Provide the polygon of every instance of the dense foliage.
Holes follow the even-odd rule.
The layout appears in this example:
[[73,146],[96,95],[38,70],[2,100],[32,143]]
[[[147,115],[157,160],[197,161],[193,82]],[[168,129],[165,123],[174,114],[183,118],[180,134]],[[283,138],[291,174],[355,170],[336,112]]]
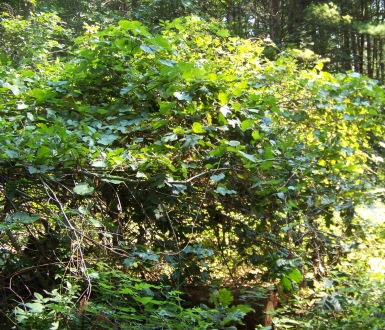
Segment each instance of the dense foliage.
[[195,14],[209,21],[214,20],[224,22],[233,35],[249,38],[270,38],[282,50],[290,48],[309,49],[303,56],[307,58],[322,57],[327,63],[328,71],[338,72],[352,70],[376,79],[383,83],[385,82],[384,47],[383,37],[384,31],[385,0],[337,0],[333,1],[317,0],[206,0],[202,1],[192,0],[80,0],[59,1],[55,0],[3,0],[2,10],[12,17],[19,15],[29,19],[34,13],[45,12],[57,12],[70,30],[79,33],[85,23],[90,25],[97,23],[106,26],[121,19],[137,20],[148,26],[153,30],[159,30],[162,21]]
[[[70,328],[99,323],[105,328],[152,329],[155,325],[178,329],[232,328],[248,310],[244,305],[229,307],[228,291],[219,291],[214,309],[186,309],[181,307],[177,290],[190,283],[245,283],[262,286],[276,284],[281,297],[292,295],[311,273],[318,279],[325,278],[334,269],[365,235],[366,230],[355,216],[355,206],[373,197],[369,194],[383,179],[384,92],[377,82],[354,72],[333,74],[323,71],[323,62],[298,62],[298,51],[281,51],[269,41],[232,37],[226,28],[192,17],[162,23],[160,33],[152,32],[140,22],[123,20],[103,28],[97,25],[86,25],[84,34],[76,38],[70,48],[66,49],[71,36],[56,14],[34,14],[28,19],[2,18],[3,34],[8,36],[1,49],[3,65],[0,70],[1,106],[0,130],[2,173],[0,179],[2,220],[0,224],[3,323],[16,328]],[[27,39],[29,47],[19,48]]]

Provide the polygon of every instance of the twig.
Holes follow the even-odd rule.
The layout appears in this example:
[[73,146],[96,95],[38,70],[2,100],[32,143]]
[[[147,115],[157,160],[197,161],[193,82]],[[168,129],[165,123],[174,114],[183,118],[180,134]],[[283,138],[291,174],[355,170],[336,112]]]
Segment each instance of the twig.
[[89,277],[85,260],[82,249],[82,243],[79,237],[76,229],[71,222],[67,216],[62,204],[61,204],[53,190],[45,181],[41,179],[41,181],[45,189],[48,196],[56,202],[68,226],[74,235],[77,246],[76,245],[76,250],[80,257],[80,263],[77,268],[81,270],[85,277],[88,285],[86,290],[88,298],[90,296],[92,287],[91,281]]

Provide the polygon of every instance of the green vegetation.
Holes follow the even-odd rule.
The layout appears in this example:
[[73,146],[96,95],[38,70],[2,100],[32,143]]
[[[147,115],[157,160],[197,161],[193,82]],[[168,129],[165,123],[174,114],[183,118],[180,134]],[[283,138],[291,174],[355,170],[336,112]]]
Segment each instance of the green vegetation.
[[[385,326],[384,269],[380,267],[385,229],[383,208],[378,204],[374,218],[356,210],[358,206],[382,201],[384,175],[384,91],[380,83],[357,72],[333,73],[324,70],[325,61],[305,49],[281,48],[267,39],[238,37],[223,24],[192,16],[155,22],[122,19],[111,7],[106,14],[92,1],[88,5],[96,11],[81,28],[77,20],[62,21],[71,9],[47,2],[42,12],[37,11],[33,1],[26,1],[22,10],[23,17],[4,12],[1,20],[0,69],[0,159],[2,170],[0,177],[0,262],[1,304],[0,325],[12,329],[232,329],[246,322],[244,317],[275,289],[280,301],[279,309],[269,311],[275,329],[381,329]],[[190,306],[183,293],[187,286],[211,286],[210,302]],[[347,18],[324,15],[335,24],[347,24]],[[268,329],[272,326],[254,324],[252,329]],[[191,14],[187,9],[177,15]],[[232,287],[242,290],[234,295]]]

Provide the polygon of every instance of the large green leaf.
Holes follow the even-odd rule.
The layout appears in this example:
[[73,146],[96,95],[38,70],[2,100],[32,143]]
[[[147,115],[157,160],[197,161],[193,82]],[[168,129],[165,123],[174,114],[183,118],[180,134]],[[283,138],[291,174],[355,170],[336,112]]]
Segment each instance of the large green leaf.
[[75,194],[84,196],[87,195],[91,195],[94,191],[94,187],[90,186],[89,183],[85,182],[80,182],[82,183],[78,183],[73,189],[73,191]]
[[6,222],[9,223],[16,224],[14,223],[28,224],[33,223],[41,218],[41,215],[37,214],[30,214],[26,212],[15,212],[8,217],[6,218]]

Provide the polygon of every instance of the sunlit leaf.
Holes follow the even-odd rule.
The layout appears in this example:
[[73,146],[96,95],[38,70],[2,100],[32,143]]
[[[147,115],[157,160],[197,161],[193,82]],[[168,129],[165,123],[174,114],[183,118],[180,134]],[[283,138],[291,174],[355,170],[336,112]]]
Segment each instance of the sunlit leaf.
[[214,182],[218,182],[223,179],[225,178],[225,174],[221,173],[217,175],[214,175],[210,176],[210,179],[214,181]]
[[285,194],[281,192],[278,192],[277,195],[280,199],[285,200],[286,198],[285,199]]
[[98,140],[99,143],[106,146],[109,145],[111,145],[119,136],[115,134],[103,134]]
[[230,194],[228,195],[236,194],[238,193],[234,190],[230,190],[224,187],[218,186],[220,187],[218,187],[214,190],[217,194],[218,193],[222,195],[225,195]]
[[246,131],[248,129],[252,128],[254,124],[254,121],[249,119],[242,121],[241,126],[242,131]]
[[38,302],[31,302],[29,303],[25,303],[24,306],[28,307],[32,313],[40,314],[41,313],[44,311],[44,305],[42,303]]
[[301,282],[303,278],[301,273],[298,269],[294,268],[296,269],[292,269],[287,275],[288,279],[289,278],[296,283],[300,283]]
[[109,162],[106,160],[96,160],[90,165],[93,167],[103,168],[108,166]]
[[84,196],[87,195],[91,195],[94,191],[94,187],[90,186],[88,183],[84,182],[77,184],[73,189],[73,191],[75,194]]
[[225,29],[220,29],[222,30],[218,30],[216,33],[218,36],[223,37],[228,37],[229,35],[229,31]]
[[256,160],[254,156],[246,153],[242,151],[238,151],[243,157],[253,162],[256,162]]
[[192,98],[190,94],[186,92],[174,92],[174,95],[178,100],[190,102],[192,101]]
[[33,223],[41,218],[41,215],[37,214],[31,214],[24,212],[16,212],[7,217],[5,221],[7,222],[16,223],[21,223],[26,224]]
[[197,122],[194,122],[192,126],[192,129],[194,133],[205,133],[205,129],[204,129],[202,124]]
[[182,148],[187,148],[193,146],[197,144],[199,140],[203,139],[202,138],[201,136],[193,135],[186,135],[185,140],[185,141],[182,146]]
[[291,281],[288,277],[284,275],[281,279],[280,284],[284,290],[284,291],[289,292],[291,292],[293,290],[293,286]]
[[144,52],[154,54],[157,52],[158,48],[152,45],[148,45],[142,44],[140,47]]

